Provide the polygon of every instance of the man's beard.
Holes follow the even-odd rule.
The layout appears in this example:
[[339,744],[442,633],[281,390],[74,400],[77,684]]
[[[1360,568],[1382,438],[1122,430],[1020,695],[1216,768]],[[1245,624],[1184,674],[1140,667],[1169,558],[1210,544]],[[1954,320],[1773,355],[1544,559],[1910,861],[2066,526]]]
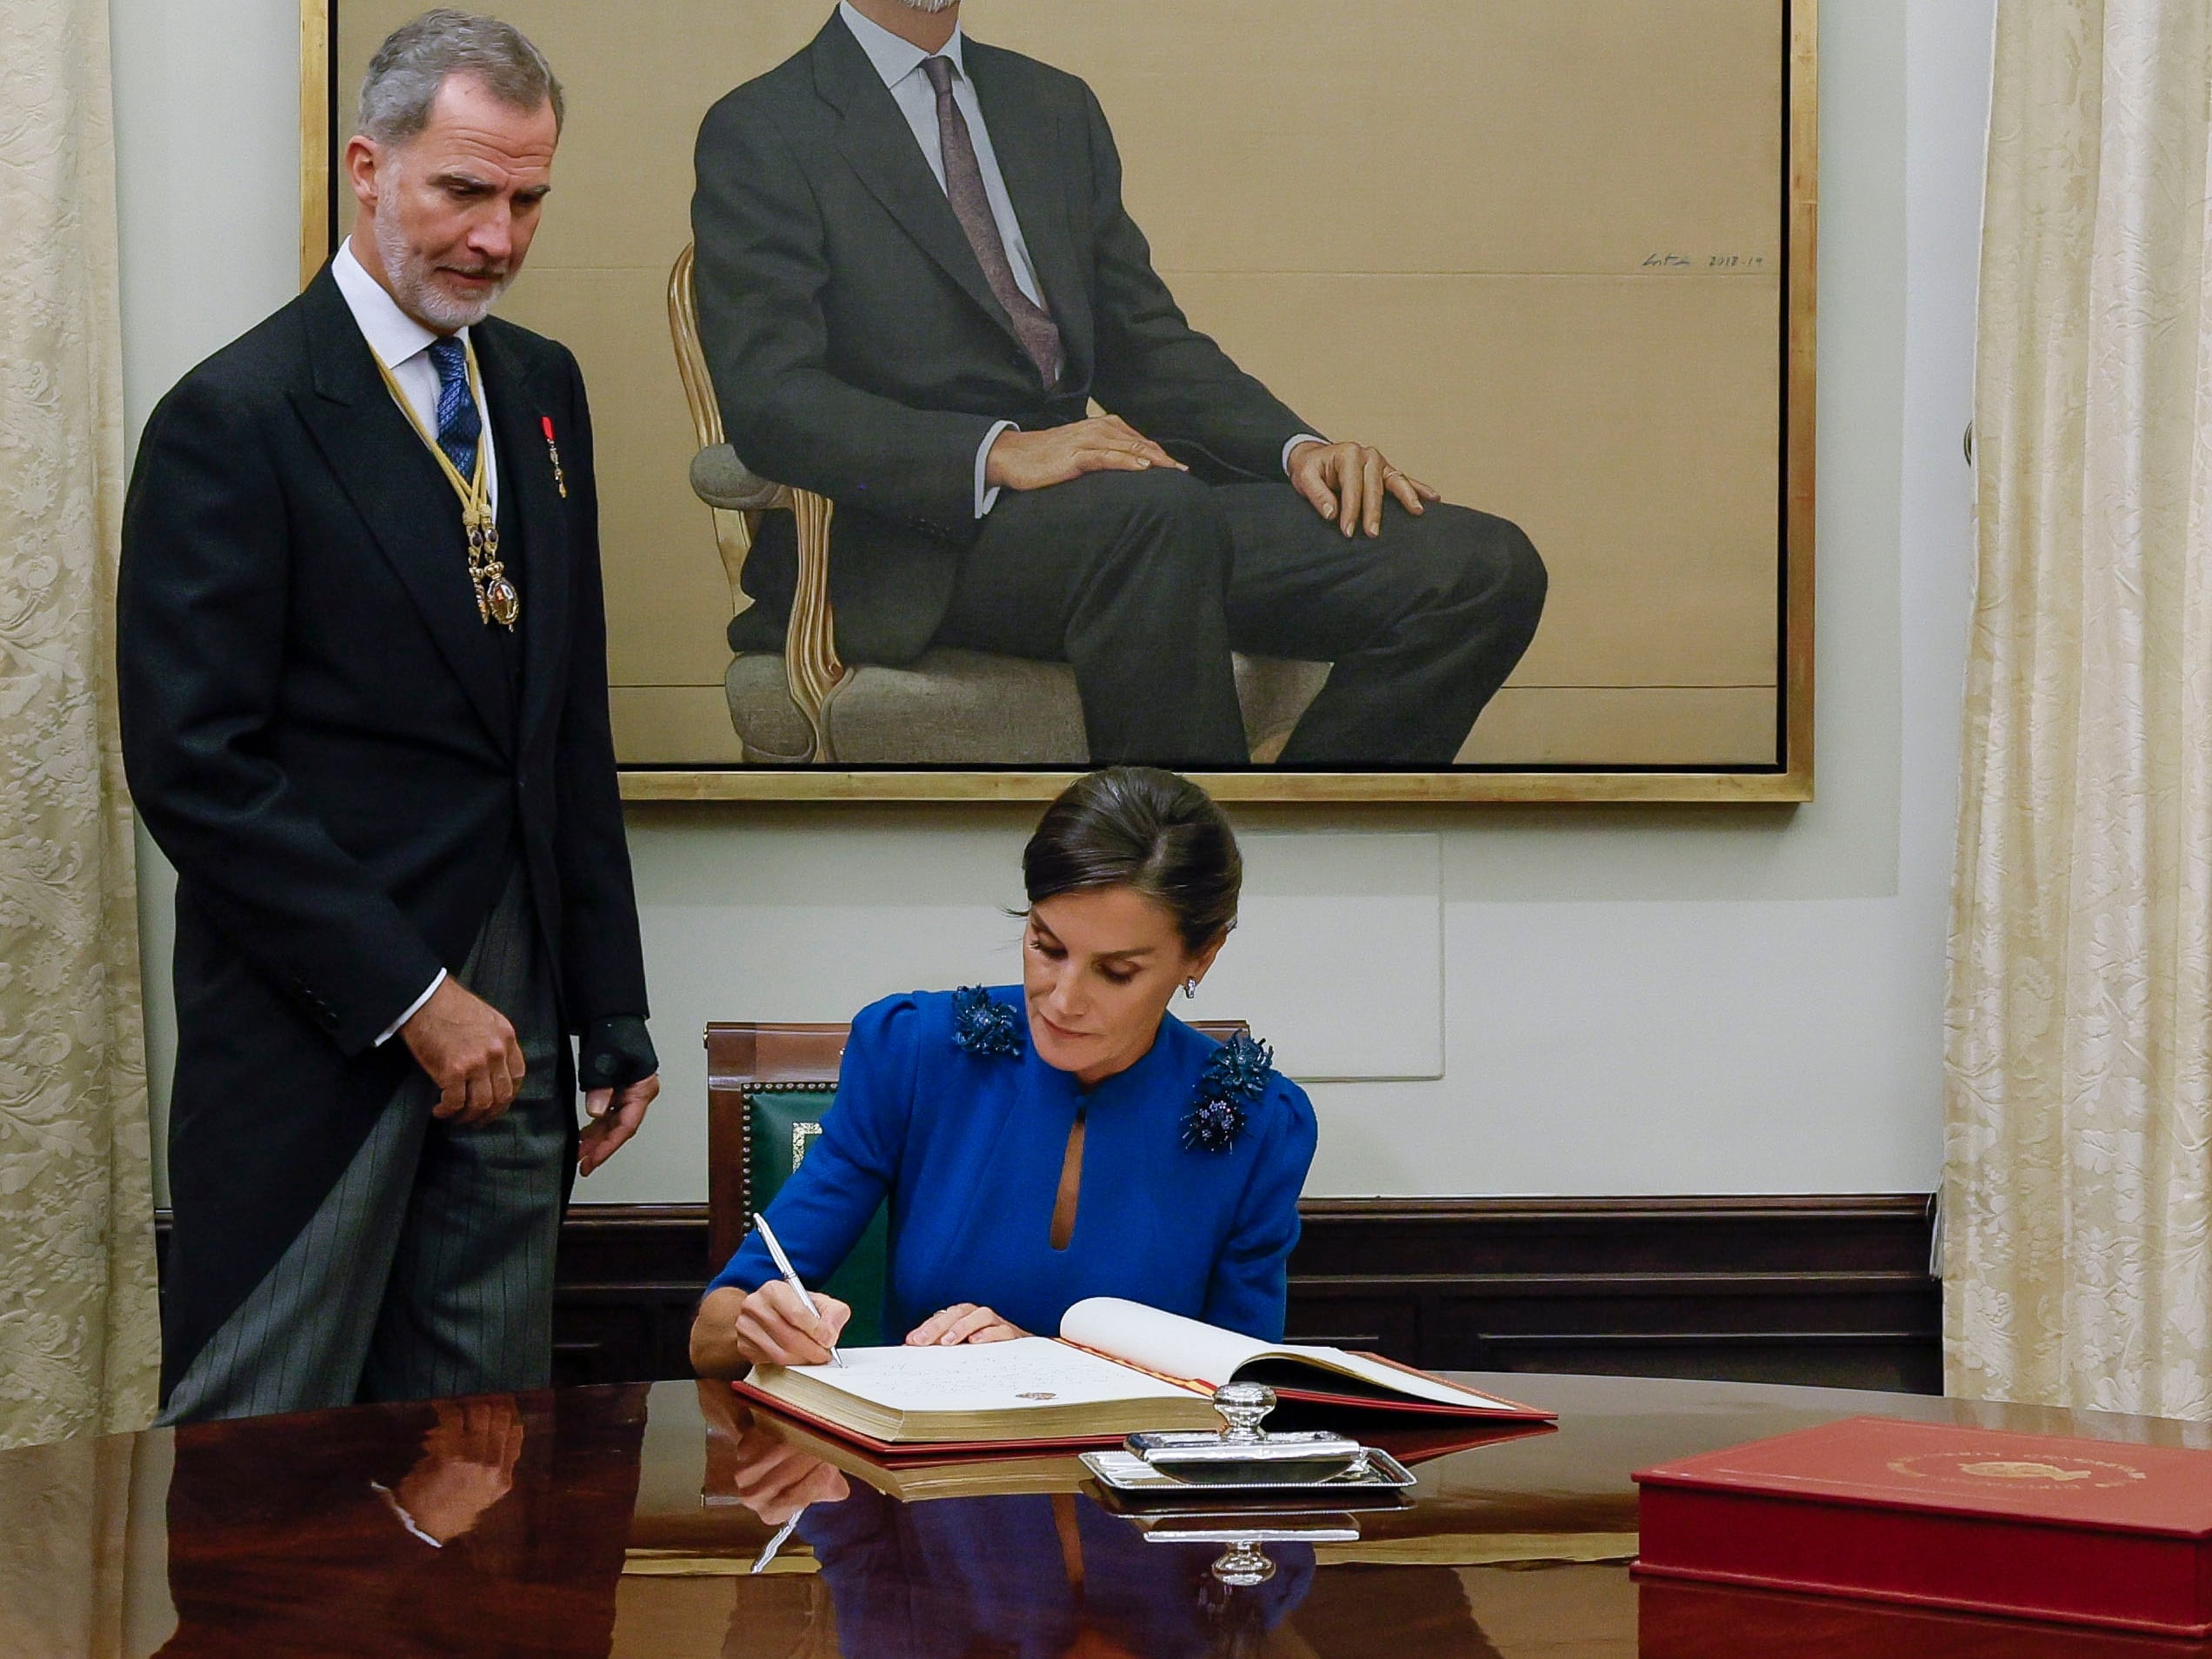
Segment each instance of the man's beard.
[[959,4],[961,0],[902,0],[902,3],[916,11],[927,14],[936,14],[950,10]]
[[432,276],[433,262],[410,246],[396,220],[378,216],[374,222],[374,239],[393,295],[403,311],[437,330],[456,330],[481,323],[512,279],[511,268],[501,274],[495,286],[477,300],[456,298],[436,286]]

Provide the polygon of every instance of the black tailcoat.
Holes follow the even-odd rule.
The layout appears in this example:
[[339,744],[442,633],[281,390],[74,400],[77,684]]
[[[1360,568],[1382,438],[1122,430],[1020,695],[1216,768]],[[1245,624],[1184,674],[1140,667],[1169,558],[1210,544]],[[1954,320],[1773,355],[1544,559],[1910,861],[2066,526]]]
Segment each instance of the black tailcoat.
[[[179,1037],[169,1143],[176,1227],[164,1318],[166,1375],[172,1380],[304,1225],[414,1062],[403,1040],[375,1043],[443,969],[459,968],[520,851],[567,1031],[646,1009],[642,957],[610,737],[591,431],[579,371],[565,347],[496,318],[472,329],[497,445],[503,518],[523,540],[520,687],[476,609],[454,492],[389,390],[328,268],[296,300],[184,376],[148,421],[126,504],[118,601],[123,756],[137,810],[178,874],[175,976]],[[547,420],[567,483],[557,490]]]

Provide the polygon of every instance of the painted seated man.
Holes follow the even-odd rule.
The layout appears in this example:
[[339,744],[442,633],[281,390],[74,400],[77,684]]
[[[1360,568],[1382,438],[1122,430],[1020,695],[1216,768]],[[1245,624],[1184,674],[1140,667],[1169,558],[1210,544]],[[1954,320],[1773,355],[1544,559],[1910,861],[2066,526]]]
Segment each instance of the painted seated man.
[[[1544,567],[1525,534],[1506,520],[1449,504],[1367,444],[1325,440],[1183,317],[1122,202],[1120,163],[1101,105],[1080,79],[962,34],[959,0],[844,0],[809,47],[716,103],[700,130],[693,214],[700,334],[730,440],[751,468],[833,501],[830,590],[843,659],[898,664],[943,644],[1072,664],[1092,761],[1206,768],[1248,763],[1230,652],[1330,662],[1330,676],[1279,755],[1283,765],[1447,766],[1534,636],[1545,596]],[[745,585],[759,602],[730,625],[734,650],[777,650],[796,583],[795,530],[788,515],[773,515],[746,566]]]

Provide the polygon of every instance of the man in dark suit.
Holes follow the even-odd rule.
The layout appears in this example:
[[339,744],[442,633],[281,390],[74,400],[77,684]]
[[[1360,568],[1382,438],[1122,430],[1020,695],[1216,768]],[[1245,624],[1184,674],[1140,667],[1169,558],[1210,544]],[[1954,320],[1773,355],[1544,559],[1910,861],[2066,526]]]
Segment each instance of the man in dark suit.
[[[700,130],[693,214],[700,330],[728,432],[750,467],[834,501],[830,583],[840,654],[849,660],[903,663],[935,643],[1072,663],[1094,761],[1223,766],[1248,760],[1229,663],[1231,650],[1333,663],[1330,678],[1280,756],[1289,764],[1446,766],[1534,635],[1545,590],[1543,567],[1526,536],[1506,520],[1449,506],[1366,444],[1326,442],[1183,319],[1122,203],[1119,159],[1100,105],[1081,80],[961,34],[958,0],[845,0],[809,48],[716,103]],[[748,560],[745,585],[761,603],[732,623],[733,649],[774,649],[794,590],[794,531],[778,515]]]
[[[179,1040],[169,1134],[173,1214],[164,1296],[163,1411],[170,1421],[543,1386],[550,1380],[552,1252],[574,1169],[588,1173],[633,1135],[658,1086],[610,730],[590,424],[576,362],[561,345],[486,316],[523,261],[548,185],[562,94],[537,50],[503,23],[436,10],[396,31],[373,60],[344,163],[359,206],[350,238],[300,297],[186,376],[149,420],[126,507],[119,607],[123,753],[137,806],[178,873],[175,969]],[[569,1033],[579,1034],[590,1123],[578,1136]]]

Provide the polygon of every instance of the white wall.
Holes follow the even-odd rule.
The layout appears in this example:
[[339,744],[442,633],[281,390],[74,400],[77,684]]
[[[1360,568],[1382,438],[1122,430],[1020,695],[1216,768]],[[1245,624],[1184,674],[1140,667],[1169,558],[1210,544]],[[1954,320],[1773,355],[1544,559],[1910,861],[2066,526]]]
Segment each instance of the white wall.
[[[1981,147],[1993,0],[1832,0],[1822,13],[1818,560],[1818,802],[1802,809],[1248,810],[1256,880],[1243,969],[1197,1006],[1246,1015],[1297,1072],[1361,1079],[1314,1084],[1323,1129],[1315,1194],[1762,1192],[1929,1189],[1939,1167],[1942,966],[1963,646],[1972,560],[1969,481],[1959,445],[1969,413]],[[668,1090],[643,1138],[590,1183],[591,1200],[650,1203],[703,1198],[703,1017],[837,1018],[883,990],[1013,975],[1009,922],[1025,810],[759,807],[639,809],[630,821]],[[293,0],[113,0],[122,180],[126,393],[134,426],[180,371],[288,297],[296,279],[296,9]],[[167,975],[169,875],[144,849],[150,1046],[157,1078],[174,1049]],[[979,31],[1003,0],[973,0]]]

